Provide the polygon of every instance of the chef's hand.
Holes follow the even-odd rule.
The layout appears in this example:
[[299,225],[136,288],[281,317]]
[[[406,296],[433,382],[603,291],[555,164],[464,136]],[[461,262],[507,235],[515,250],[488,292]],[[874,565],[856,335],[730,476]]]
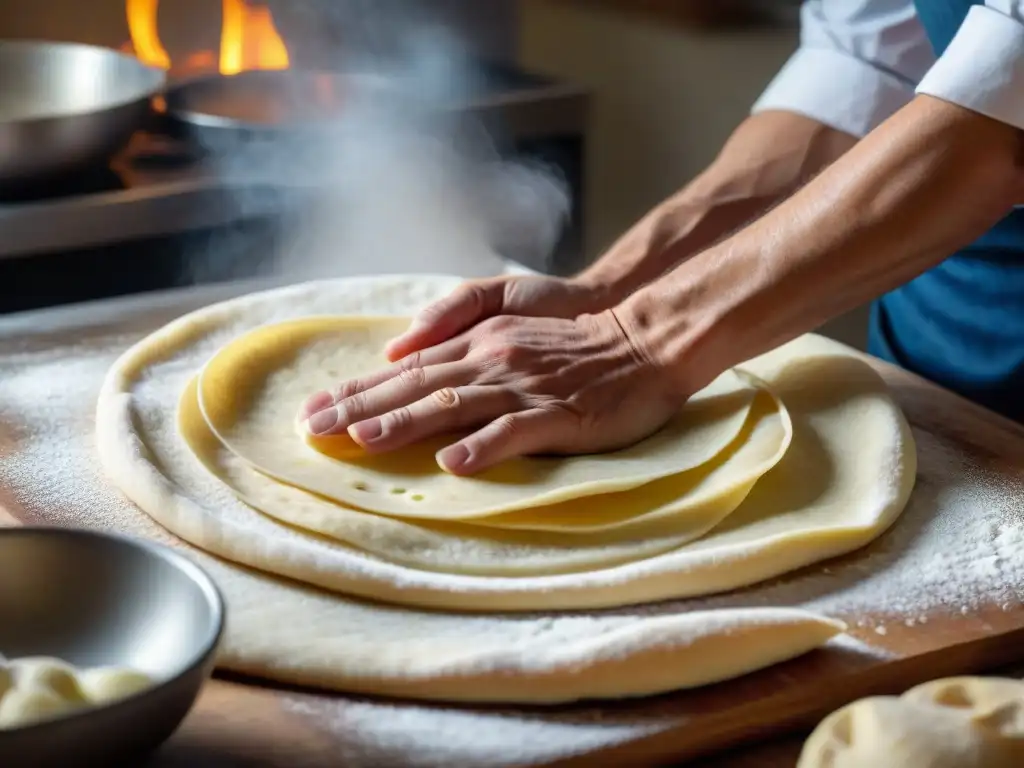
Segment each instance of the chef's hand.
[[571,319],[517,317],[504,315],[485,320],[452,339],[407,356],[382,372],[342,383],[336,393],[320,393],[309,398],[300,414],[314,435],[346,433],[371,453],[388,451],[446,432],[476,430],[437,453],[438,464],[452,474],[469,475],[515,456],[598,452],[627,446],[653,433],[677,410],[688,395],[624,328],[613,310]]
[[448,296],[429,305],[419,313],[407,331],[388,345],[385,352],[392,362],[448,340],[486,319],[502,315],[531,317],[574,318],[581,314],[597,312],[610,306],[611,302],[604,301],[603,289],[576,280],[542,276],[503,276],[465,282]]

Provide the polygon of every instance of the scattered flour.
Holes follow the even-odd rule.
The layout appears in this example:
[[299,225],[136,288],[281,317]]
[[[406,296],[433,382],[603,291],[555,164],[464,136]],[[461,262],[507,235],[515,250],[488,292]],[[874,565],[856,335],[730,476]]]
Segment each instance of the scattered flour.
[[892,529],[863,551],[833,560],[827,568],[809,568],[759,587],[689,603],[705,608],[745,605],[797,605],[850,620],[855,625],[870,626],[898,621],[910,627],[928,622],[928,612],[937,609],[969,615],[981,607],[996,605],[1008,611],[1024,603],[1024,471],[994,473],[940,437],[915,427],[919,466],[917,483],[910,503]]
[[[1008,611],[1024,602],[1024,473],[994,472],[958,450],[940,436],[919,429],[915,431],[919,461],[918,481],[911,503],[891,531],[866,550],[755,588],[715,597],[641,609],[657,611],[755,605],[799,606],[852,620],[884,637],[893,623],[923,624],[932,610],[941,608],[967,616],[983,605],[997,605]],[[178,303],[162,306],[150,300],[106,318],[102,313],[49,313],[46,326],[39,315],[0,319],[0,505],[27,522],[120,530],[168,542],[169,536],[110,488],[100,469],[93,445],[95,399],[103,376],[119,353],[144,334],[195,306]],[[662,700],[610,708],[584,706],[544,712],[496,709],[478,710],[340,697],[328,709],[318,700],[297,693],[286,700],[295,713],[308,713],[347,735],[343,762],[352,766],[393,764],[506,766],[527,764],[638,738],[682,717]],[[843,638],[837,645],[860,653],[874,652],[852,638]]]
[[[105,374],[120,352],[146,333],[194,307],[177,304],[172,309],[158,308],[148,296],[121,320],[105,319],[98,313],[77,313],[80,324],[62,325],[53,319],[75,317],[75,313],[60,312],[0,319],[0,522],[4,509],[28,524],[52,524],[126,533],[172,544],[173,538],[132,505],[105,478],[94,447],[94,414],[98,390]],[[641,711],[624,708],[621,713],[598,706],[539,709],[443,706],[350,696],[318,697],[295,692],[284,694],[284,709],[312,718],[335,736],[339,761],[352,768],[372,768],[383,765],[507,768],[544,763],[641,738],[679,722],[679,715],[665,711],[662,699],[637,704]],[[558,618],[523,616],[523,623],[538,633],[556,629]],[[199,558],[215,578],[224,578],[230,568],[211,558]],[[418,638],[405,636],[401,640],[415,645]]]
[[1024,475],[999,474],[984,467],[932,433],[915,431],[920,466],[917,486],[909,506],[892,530],[877,543],[868,557],[850,557],[831,569],[832,589],[807,603],[820,610],[849,612],[861,610],[907,616],[907,623],[926,624],[928,610],[941,607],[967,614],[981,606],[999,602],[1008,610],[1024,601]]

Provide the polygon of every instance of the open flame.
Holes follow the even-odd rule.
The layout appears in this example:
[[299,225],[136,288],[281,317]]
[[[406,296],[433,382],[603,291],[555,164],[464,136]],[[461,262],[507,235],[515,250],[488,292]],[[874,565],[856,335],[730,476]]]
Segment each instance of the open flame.
[[157,20],[158,6],[159,0],[127,0],[127,19],[131,41],[131,45],[137,57],[147,65],[167,69],[171,67],[171,61],[159,38]]
[[223,14],[219,69],[222,74],[231,75],[247,69],[287,69],[289,65],[288,53],[275,27],[269,7],[249,7],[244,0],[223,0]]
[[[288,69],[290,62],[288,52],[276,28],[269,8],[252,4],[246,0],[222,0],[222,18],[219,57],[214,51],[199,51],[189,54],[183,62],[173,62],[176,68],[183,64],[186,69],[209,69],[216,62],[219,72],[225,75],[233,75],[246,70]],[[172,59],[160,41],[158,26],[158,0],[126,0],[126,11],[131,51],[146,64],[165,69],[172,69]]]

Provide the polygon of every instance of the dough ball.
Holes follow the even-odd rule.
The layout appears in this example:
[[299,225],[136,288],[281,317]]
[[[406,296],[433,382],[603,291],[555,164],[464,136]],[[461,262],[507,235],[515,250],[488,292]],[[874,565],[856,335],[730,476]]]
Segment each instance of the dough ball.
[[16,687],[9,690],[0,701],[0,729],[20,727],[44,720],[53,719],[77,708],[77,703],[63,699],[55,692],[46,688]]
[[56,658],[44,657],[28,657],[13,661],[8,665],[0,664],[0,727],[16,727],[51,718],[92,705],[101,705],[125,698],[152,685],[151,679],[145,674],[124,667],[99,667],[82,671]]
[[86,698],[90,703],[98,705],[109,703],[125,698],[146,689],[152,685],[152,681],[147,675],[131,669],[115,667],[101,667],[83,671],[80,676],[80,684]]
[[51,691],[62,699],[71,702],[81,702],[85,699],[80,688],[75,668],[59,659],[48,657],[24,657],[10,663],[14,685],[20,689],[42,689]]
[[872,697],[855,702],[827,717],[807,739],[797,768],[995,768],[1015,768],[1024,765],[1024,682],[994,678],[951,678],[931,682],[910,690],[901,697]]
[[1024,681],[990,677],[957,677],[932,681],[918,686],[903,694],[904,700],[925,705],[936,705],[971,713],[972,718],[984,720],[988,727],[997,728],[1005,735],[1024,739]]

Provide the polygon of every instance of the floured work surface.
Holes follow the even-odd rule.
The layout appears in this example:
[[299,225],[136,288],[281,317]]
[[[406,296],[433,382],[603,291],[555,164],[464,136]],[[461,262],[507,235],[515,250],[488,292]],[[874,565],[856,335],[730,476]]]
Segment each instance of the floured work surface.
[[[879,366],[915,429],[920,474],[912,501],[894,529],[863,551],[758,588],[684,604],[692,609],[770,605],[802,607],[846,618],[862,644],[821,652],[734,681],[698,691],[636,702],[550,709],[473,709],[211,685],[192,719],[167,748],[167,765],[174,764],[176,748],[201,767],[202,748],[209,748],[211,766],[236,754],[269,755],[284,748],[288,765],[535,765],[578,760],[583,764],[630,764],[706,753],[784,724],[805,723],[867,692],[899,691],[920,680],[983,668],[1010,660],[1024,635],[1024,509],[1024,432],[904,373]],[[56,310],[0,320],[0,506],[19,521],[117,530],[177,543],[127,503],[100,473],[93,444],[93,414],[98,386],[114,358],[131,343],[168,320],[218,297],[204,296],[110,302],[98,310]],[[607,612],[624,616],[681,610],[678,604]],[[223,582],[227,569],[217,561],[197,555],[216,580]],[[235,610],[259,610],[260,606],[235,605]]]

